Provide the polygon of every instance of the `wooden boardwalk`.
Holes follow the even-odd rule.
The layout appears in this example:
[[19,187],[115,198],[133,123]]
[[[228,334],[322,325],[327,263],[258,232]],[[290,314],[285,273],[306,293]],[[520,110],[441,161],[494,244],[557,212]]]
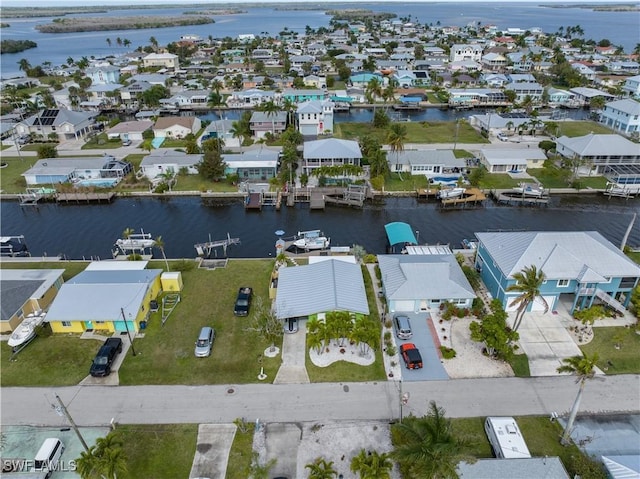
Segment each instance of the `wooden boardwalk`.
[[464,207],[468,205],[477,205],[482,203],[486,200],[486,196],[484,192],[477,188],[467,188],[462,196],[457,198],[445,198],[440,201],[443,206],[460,206]]
[[262,206],[261,193],[249,193],[245,200],[244,205],[245,203],[245,209],[250,210],[261,210]]
[[58,192],[56,195],[56,201],[60,203],[61,202],[74,202],[79,203],[84,202],[88,203],[93,202],[101,202],[103,201],[110,202],[116,197],[116,193],[111,191],[112,192],[80,192],[66,193]]

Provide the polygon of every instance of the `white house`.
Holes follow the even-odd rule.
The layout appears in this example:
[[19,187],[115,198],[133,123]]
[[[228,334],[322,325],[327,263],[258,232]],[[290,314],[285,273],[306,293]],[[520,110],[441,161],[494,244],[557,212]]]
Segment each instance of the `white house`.
[[145,68],[159,67],[164,69],[176,71],[179,67],[179,58],[177,55],[169,53],[151,53],[143,58],[143,64]]
[[333,131],[334,107],[334,103],[330,100],[310,100],[298,105],[296,111],[296,115],[298,126],[298,130],[304,135],[319,135]]
[[324,166],[355,165],[359,166],[362,158],[360,147],[357,141],[331,138],[327,139],[310,141],[305,142],[303,148],[303,163],[302,167],[304,173],[311,174],[314,169]]
[[153,128],[154,136],[157,138],[163,137],[182,138],[186,137],[190,133],[195,135],[201,129],[201,120],[197,117],[159,117]]
[[119,138],[123,140],[138,141],[143,141],[143,133],[148,130],[151,130],[154,124],[152,120],[140,120],[138,121],[128,121],[119,123],[108,130],[107,135],[109,139],[114,139]]
[[160,148],[154,150],[142,159],[139,172],[152,181],[160,175],[170,172],[177,174],[184,167],[189,174],[197,174],[198,172],[196,165],[202,161],[203,154],[188,154],[168,148]]
[[623,90],[628,96],[636,98],[640,98],[640,74],[635,76],[626,78],[623,86]]
[[26,134],[40,135],[47,139],[49,134],[56,134],[61,141],[77,139],[85,137],[91,131],[94,124],[94,119],[97,113],[93,112],[83,112],[60,109],[46,109],[17,124],[16,130],[19,135],[28,135]]
[[600,113],[600,122],[620,133],[625,135],[629,135],[640,132],[640,102],[633,99],[628,98],[606,103],[604,108]]
[[92,80],[91,85],[101,84],[111,84],[118,83],[120,76],[120,68],[113,66],[110,65],[106,66],[101,66],[89,68],[85,69],[85,75]]
[[455,62],[469,60],[476,62],[480,62],[482,58],[482,53],[483,49],[482,45],[478,44],[453,44],[450,49],[450,61]]
[[393,152],[387,151],[387,161],[392,172],[406,172],[417,176],[422,175],[427,177],[435,183],[456,183],[464,171],[465,161],[455,157],[452,150],[405,150],[403,151]]
[[529,148],[525,149],[484,149],[480,151],[480,161],[487,169],[488,173],[520,173],[524,172],[529,168],[542,168],[544,162],[547,158],[543,150],[536,148]]

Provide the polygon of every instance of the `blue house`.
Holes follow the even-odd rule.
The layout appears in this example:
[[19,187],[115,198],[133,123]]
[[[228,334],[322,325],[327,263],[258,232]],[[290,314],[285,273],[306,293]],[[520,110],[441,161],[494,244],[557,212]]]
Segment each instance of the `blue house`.
[[[511,304],[519,294],[506,291],[509,286],[516,283],[512,276],[525,268],[534,265],[545,274],[546,278],[540,288],[541,296],[546,302],[550,311],[554,310],[561,299],[566,304],[571,304],[570,311],[586,308],[599,303],[603,303],[621,312],[628,306],[631,292],[640,279],[640,267],[628,258],[597,231],[579,232],[494,232],[476,233],[478,244],[475,266],[493,298],[499,299],[507,311],[518,309]],[[538,299],[529,305],[529,311],[545,311],[545,304]]]
[[302,103],[302,102],[318,100],[320,101],[328,98],[328,95],[326,91],[318,89],[287,89],[282,92],[282,99],[289,100],[295,103]]

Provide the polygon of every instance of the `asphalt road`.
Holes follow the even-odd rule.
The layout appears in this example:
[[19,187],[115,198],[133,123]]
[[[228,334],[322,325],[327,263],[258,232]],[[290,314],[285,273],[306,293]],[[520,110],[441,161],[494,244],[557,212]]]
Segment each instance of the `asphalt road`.
[[[396,382],[373,383],[331,383],[272,385],[257,384],[234,386],[79,386],[59,388],[1,388],[1,424],[6,425],[31,425],[58,426],[66,421],[51,408],[54,391],[59,394],[77,424],[83,426],[106,425],[112,418],[121,423],[151,424],[158,423],[228,423],[241,416],[251,421],[282,422],[336,420],[385,420],[399,417],[400,384]],[[402,413],[424,414],[429,400],[434,400],[445,409],[448,417],[472,417],[492,415],[543,415],[555,412],[561,415],[568,413],[579,388],[572,376],[555,377],[475,379],[402,383],[402,392],[409,392],[409,401]],[[640,408],[640,375],[619,375],[591,381],[587,384],[580,408],[581,413],[639,412]]]

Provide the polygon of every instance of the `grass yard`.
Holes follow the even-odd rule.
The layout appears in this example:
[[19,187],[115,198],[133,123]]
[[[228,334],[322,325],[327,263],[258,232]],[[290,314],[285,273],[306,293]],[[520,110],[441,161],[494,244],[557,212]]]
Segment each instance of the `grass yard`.
[[[640,335],[636,334],[634,328],[616,327],[597,327],[592,329],[594,330],[594,337],[592,341],[585,345],[581,345],[580,348],[585,355],[591,355],[597,352],[599,356],[598,367],[608,374],[636,374],[640,373],[640,356],[638,352],[640,349]],[[621,349],[614,348],[617,343]]]
[[511,177],[507,174],[485,173],[479,183],[479,187],[482,189],[507,189],[512,188],[516,186],[520,183],[520,180]]
[[2,151],[6,149],[10,148],[14,145],[7,145],[4,144],[0,145],[0,151]]
[[[576,445],[565,447],[560,444],[560,437],[562,433],[562,429],[559,423],[550,421],[548,417],[530,416],[515,418],[521,430],[528,447],[533,457],[559,456],[571,478],[578,474],[585,479],[606,479],[604,472],[600,466],[592,461],[581,452]],[[470,441],[469,455],[479,458],[493,458],[491,447],[484,431],[484,418],[462,418],[452,420],[453,429],[456,434]]]
[[599,123],[592,121],[585,120],[583,121],[563,121],[557,122],[558,126],[558,132],[557,137],[563,136],[572,137],[577,137],[587,135],[590,133],[599,134],[611,134],[613,131]]
[[385,191],[412,191],[414,192],[418,189],[423,189],[428,187],[429,183],[427,177],[423,175],[415,175],[403,174],[401,176],[395,173],[385,178]]
[[530,372],[528,358],[526,354],[518,354],[513,356],[513,358],[509,363],[513,370],[516,377],[530,377]]
[[468,151],[469,150],[459,149],[455,149],[454,151],[453,149],[454,156],[457,158],[473,158],[475,155]]
[[198,174],[194,175],[191,174],[187,175],[177,175],[177,184],[171,188],[176,191],[203,191],[226,192],[238,192],[238,187],[224,181],[215,182],[210,180],[205,179]]
[[2,365],[2,373],[0,377],[0,385],[4,387],[27,386],[68,386],[77,384],[88,375],[91,363],[101,343],[95,340],[80,340],[77,335],[53,335],[48,325],[38,330],[38,337],[16,356],[16,361],[9,361],[11,354],[11,349],[6,342],[0,342],[0,361]]
[[126,455],[127,471],[123,478],[133,478],[189,477],[196,447],[198,428],[198,424],[174,424],[168,425],[154,424],[152,425],[119,425],[117,430],[124,443],[123,449]]
[[[422,143],[426,144],[441,143],[451,143],[456,134],[455,129],[455,122],[409,122],[403,124],[406,126],[407,134],[405,144],[414,143]],[[388,129],[373,128],[372,123],[364,123],[351,122],[347,123],[340,123],[335,125],[335,136],[338,138],[356,140],[366,135],[373,135],[383,144],[387,144]],[[471,143],[490,143],[467,123],[459,123],[457,144]]]
[[[184,288],[181,301],[165,324],[161,326],[161,312],[154,313],[149,321],[144,338],[135,340],[134,347],[139,354],[134,358],[130,352],[119,372],[121,384],[217,384],[258,382],[257,377],[262,365],[269,378],[274,378],[282,358],[263,358],[262,354],[269,345],[254,332],[247,330],[252,317],[238,318],[233,315],[233,307],[238,288],[243,285],[254,287],[254,311],[256,297],[268,298],[268,283],[274,261],[264,260],[230,260],[225,269],[207,270],[194,269],[183,273]],[[206,358],[195,358],[193,352],[194,344],[201,327],[211,325],[216,329],[216,338],[211,356]]]
[[253,447],[254,423],[248,423],[246,432],[241,432],[241,430],[237,429],[229,455],[225,479],[246,479],[251,462]]
[[24,192],[26,187],[26,180],[20,175],[31,167],[37,160],[35,157],[23,157],[25,158],[2,156],[2,162],[8,165],[0,170],[0,188],[3,193],[11,194],[15,194]]
[[[527,172],[539,180],[545,188],[565,188],[573,186],[569,182],[570,172],[555,166],[547,166],[543,168],[528,169]],[[592,177],[580,177],[574,182],[574,186],[583,189],[589,188],[598,189],[605,189],[607,184],[607,178],[600,176]]]
[[58,261],[54,262],[29,262],[25,263],[21,262],[0,262],[0,269],[64,269],[63,278],[66,282],[67,281],[84,270],[89,263],[84,261]]
[[56,142],[52,142],[48,143],[44,142],[42,143],[32,143],[25,145],[21,147],[21,151],[38,151],[39,148],[43,146],[51,146],[55,148],[57,148],[60,144]]
[[639,251],[633,252],[635,251],[625,251],[625,254],[636,263],[640,264],[640,253]]
[[122,147],[122,142],[120,138],[112,139],[108,139],[107,133],[101,133],[93,137],[86,142],[81,148],[83,150],[94,150],[113,149]]

